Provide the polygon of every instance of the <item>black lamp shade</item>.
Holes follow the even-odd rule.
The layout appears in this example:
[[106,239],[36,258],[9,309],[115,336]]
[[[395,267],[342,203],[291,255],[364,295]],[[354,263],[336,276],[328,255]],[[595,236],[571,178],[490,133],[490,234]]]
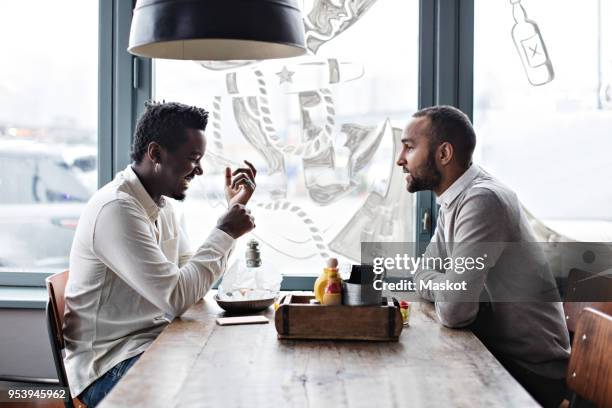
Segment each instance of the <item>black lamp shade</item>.
[[197,60],[252,60],[293,57],[305,54],[306,50],[304,43],[304,27],[301,14],[296,0],[138,0],[134,10],[131,27],[128,51],[136,55],[153,58]]

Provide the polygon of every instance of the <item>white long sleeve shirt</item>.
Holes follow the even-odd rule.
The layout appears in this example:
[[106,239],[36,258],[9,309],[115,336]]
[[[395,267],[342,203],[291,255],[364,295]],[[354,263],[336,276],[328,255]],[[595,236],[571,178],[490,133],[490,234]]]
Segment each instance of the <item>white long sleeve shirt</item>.
[[234,239],[219,229],[215,229],[195,253],[190,251],[187,238],[169,201],[161,208],[152,200],[130,165],[129,166],[91,198],[81,216],[76,231],[71,251],[69,277],[65,293],[65,311],[64,334],[66,345],[65,363],[72,396],[77,396],[89,385],[118,363],[145,351],[169,321],[185,312],[188,308],[204,296],[210,287],[224,272],[229,254],[234,246]]

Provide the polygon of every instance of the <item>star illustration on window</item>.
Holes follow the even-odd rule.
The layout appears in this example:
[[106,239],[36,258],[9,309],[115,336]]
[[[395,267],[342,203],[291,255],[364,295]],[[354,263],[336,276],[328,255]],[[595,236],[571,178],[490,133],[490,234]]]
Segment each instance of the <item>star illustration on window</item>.
[[289,71],[286,66],[283,66],[282,70],[281,71],[276,73],[276,75],[278,75],[280,79],[280,84],[287,82],[288,83],[292,83],[292,77],[295,73],[296,72]]

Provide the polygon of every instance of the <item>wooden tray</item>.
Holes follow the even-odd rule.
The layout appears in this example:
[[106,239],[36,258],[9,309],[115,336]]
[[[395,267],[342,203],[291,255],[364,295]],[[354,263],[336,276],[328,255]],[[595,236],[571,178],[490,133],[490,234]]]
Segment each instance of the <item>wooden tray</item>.
[[359,340],[374,341],[397,341],[403,328],[403,323],[398,302],[394,299],[383,298],[380,306],[347,306],[343,305],[333,306],[316,305],[308,303],[314,296],[289,295],[284,297],[275,313],[275,325],[279,339]]

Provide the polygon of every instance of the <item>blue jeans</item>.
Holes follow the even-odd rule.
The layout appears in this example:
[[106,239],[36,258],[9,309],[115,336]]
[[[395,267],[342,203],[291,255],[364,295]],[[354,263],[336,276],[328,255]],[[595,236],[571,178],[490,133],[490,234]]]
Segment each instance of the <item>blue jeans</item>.
[[142,353],[127,359],[119,363],[90,385],[79,395],[79,399],[89,408],[94,408],[110,391],[140,357]]

